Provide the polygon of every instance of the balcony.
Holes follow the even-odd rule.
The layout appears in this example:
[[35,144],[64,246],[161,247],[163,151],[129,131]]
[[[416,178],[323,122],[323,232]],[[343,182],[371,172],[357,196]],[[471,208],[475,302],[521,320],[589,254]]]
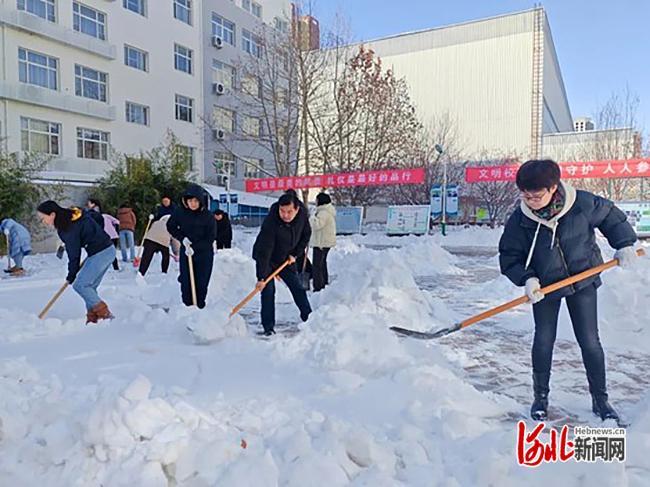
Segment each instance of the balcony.
[[28,13],[4,6],[0,6],[0,25],[6,25],[33,34],[50,39],[64,45],[89,52],[110,60],[116,59],[116,46],[109,43],[75,31],[59,24],[50,22]]
[[116,118],[116,111],[115,107],[99,102],[75,96],[63,94],[61,92],[23,83],[12,83],[4,81],[0,81],[0,99],[6,99],[87,116],[108,121],[114,121]]

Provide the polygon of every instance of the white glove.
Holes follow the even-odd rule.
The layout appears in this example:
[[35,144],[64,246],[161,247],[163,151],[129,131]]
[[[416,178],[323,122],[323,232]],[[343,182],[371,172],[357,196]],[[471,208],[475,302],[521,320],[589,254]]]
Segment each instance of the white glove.
[[625,269],[629,269],[634,268],[637,262],[638,256],[633,246],[628,246],[620,249],[615,252],[614,256],[619,262],[619,266]]
[[10,231],[9,229],[5,229],[4,232],[4,233],[7,237],[8,235],[9,237]]
[[182,242],[185,247],[185,253],[187,256],[191,256],[195,253],[194,252],[191,246],[191,240],[190,242],[189,238],[185,237]]
[[152,220],[154,219],[154,215],[153,214],[149,214],[148,218],[150,219],[148,220]]
[[525,292],[532,304],[537,303],[543,299],[544,299],[544,295],[541,291],[540,283],[538,278],[534,277],[526,280],[525,286]]

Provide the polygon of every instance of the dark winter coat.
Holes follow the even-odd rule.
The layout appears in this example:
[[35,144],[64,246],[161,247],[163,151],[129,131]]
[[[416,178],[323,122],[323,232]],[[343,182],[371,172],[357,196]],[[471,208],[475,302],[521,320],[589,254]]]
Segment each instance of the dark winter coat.
[[177,207],[173,202],[168,206],[166,207],[163,205],[158,206],[158,207],[154,220],[156,221],[167,215],[172,215],[175,210]]
[[[87,213],[77,208],[73,208],[72,224],[64,231],[58,230],[57,232],[60,239],[64,242],[66,251],[68,256],[68,274],[65,280],[72,284],[80,268],[81,250],[85,249],[88,257],[92,256],[100,252],[113,245],[110,238],[103,228],[103,218],[101,226]],[[100,213],[98,217],[102,218]]]
[[103,229],[104,229],[105,224],[104,219],[100,211],[86,208],[82,210],[86,214],[92,219]]
[[[213,246],[216,236],[216,227],[212,213],[208,211],[205,205],[205,190],[201,187],[197,185],[190,185],[182,197],[184,203],[184,207],[178,207],[171,216],[167,223],[167,229],[172,236],[181,243],[186,236],[191,242],[193,251],[197,253],[208,251],[212,252]],[[185,200],[195,197],[200,200],[201,205],[197,211],[193,211],[186,207]],[[184,249],[183,245],[180,249]]]
[[301,205],[295,218],[289,224],[280,219],[278,203],[273,203],[258,235],[253,248],[253,257],[256,262],[256,271],[258,280],[264,280],[291,255],[297,258],[304,254],[311,236],[311,229],[305,208]]
[[[602,256],[595,237],[595,229],[598,228],[613,248],[618,249],[632,245],[636,240],[635,231],[627,221],[626,215],[609,200],[585,191],[578,191],[563,183],[566,195],[565,207],[557,216],[548,221],[539,218],[522,202],[508,220],[499,244],[499,256],[501,272],[517,286],[524,286],[528,278],[537,277],[543,287],[603,263]],[[601,278],[597,275],[547,295],[547,299],[557,299],[571,294],[590,285],[601,286]]]
[[215,219],[216,227],[216,241],[218,245],[227,248],[231,248],[232,239],[233,235],[232,228],[228,213],[224,212],[222,214],[222,218],[220,221]]

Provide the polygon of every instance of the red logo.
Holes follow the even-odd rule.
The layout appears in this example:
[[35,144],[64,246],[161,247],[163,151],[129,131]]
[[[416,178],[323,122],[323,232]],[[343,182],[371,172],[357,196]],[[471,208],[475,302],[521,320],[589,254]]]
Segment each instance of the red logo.
[[558,443],[558,433],[556,429],[551,427],[549,429],[549,439],[548,443],[543,443],[538,437],[545,427],[545,423],[540,423],[528,434],[526,430],[526,425],[524,421],[519,421],[517,425],[517,461],[519,465],[530,467],[535,467],[539,465],[543,462],[556,462],[558,461],[565,462],[575,456],[574,442],[567,439],[568,431],[568,426],[564,425],[561,430]]

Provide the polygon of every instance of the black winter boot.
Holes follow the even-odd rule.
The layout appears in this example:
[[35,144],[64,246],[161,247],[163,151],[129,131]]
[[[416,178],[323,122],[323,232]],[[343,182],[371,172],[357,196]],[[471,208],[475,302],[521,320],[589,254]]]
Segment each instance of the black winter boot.
[[530,412],[532,420],[543,421],[547,419],[548,401],[549,387],[550,373],[539,373],[533,372],[533,380],[534,400]]
[[597,396],[592,394],[592,410],[595,415],[601,418],[601,420],[613,419],[617,421],[620,419],[617,413],[613,407],[609,403],[607,394]]

